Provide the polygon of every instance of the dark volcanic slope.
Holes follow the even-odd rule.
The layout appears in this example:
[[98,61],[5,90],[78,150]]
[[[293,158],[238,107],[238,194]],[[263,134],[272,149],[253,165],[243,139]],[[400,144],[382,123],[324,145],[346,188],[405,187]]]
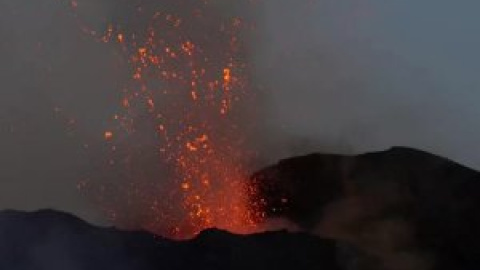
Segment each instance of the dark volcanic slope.
[[373,269],[480,269],[480,173],[447,159],[418,150],[402,147],[395,147],[390,150],[353,156],[322,154],[315,154],[283,160],[255,174],[252,179],[259,185],[260,196],[265,199],[265,208],[269,215],[287,218],[307,230],[325,237],[347,241],[374,257],[381,266]]
[[0,212],[0,269],[11,270],[80,270],[113,269],[117,270],[184,269],[315,269],[335,270],[339,269],[336,264],[335,244],[331,241],[323,240],[302,234],[291,234],[284,232],[275,232],[246,236],[239,236],[216,230],[205,231],[194,240],[179,242],[156,237],[144,232],[126,232],[108,228],[100,228],[92,226],[73,216],[63,213],[48,210],[30,213],[11,211]]
[[127,232],[92,226],[68,214],[51,211],[29,213],[10,211],[0,212],[0,269],[17,270],[43,269],[47,270],[112,269],[118,270],[183,269],[242,269],[406,270],[480,270],[480,173],[447,159],[414,149],[396,147],[386,151],[353,156],[317,154],[286,159],[255,174],[252,179],[258,186],[268,215],[286,218],[319,237],[281,232],[274,232],[245,236],[239,236],[216,230],[205,231],[194,240],[178,242],[153,236],[145,232]]

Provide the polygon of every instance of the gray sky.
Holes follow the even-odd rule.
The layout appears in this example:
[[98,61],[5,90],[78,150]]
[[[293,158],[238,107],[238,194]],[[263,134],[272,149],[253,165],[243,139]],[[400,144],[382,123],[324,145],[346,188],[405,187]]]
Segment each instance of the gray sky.
[[365,0],[359,1],[311,1],[301,4],[296,1],[272,1],[266,13],[265,45],[259,54],[260,63],[268,75],[264,77],[271,89],[269,122],[275,126],[284,126],[283,131],[295,137],[308,137],[322,145],[345,145],[339,152],[351,151],[358,152],[380,149],[394,145],[410,145],[442,154],[476,168],[480,168],[480,154],[476,147],[480,133],[478,109],[480,78],[477,74],[480,64],[480,54],[477,49],[480,44],[480,20],[474,13],[480,6],[477,1],[396,1]]
[[[258,12],[258,32],[251,44],[254,49],[255,76],[262,88],[266,109],[261,121],[268,130],[267,158],[271,160],[294,153],[318,150],[345,152],[359,152],[382,149],[395,145],[414,146],[446,156],[480,170],[480,152],[476,149],[480,136],[479,110],[477,103],[480,99],[480,78],[477,73],[480,69],[480,18],[476,14],[480,7],[479,1],[413,0],[344,0],[314,0],[308,1],[266,0],[264,5]],[[83,150],[83,143],[100,144],[101,132],[108,127],[108,118],[119,108],[112,101],[120,98],[120,91],[127,71],[118,68],[118,56],[111,46],[99,43],[82,34],[60,1],[34,1],[0,0],[0,76],[1,80],[0,101],[0,165],[0,208],[33,209],[50,207],[70,211],[90,220],[99,220],[98,211],[76,190],[75,183],[96,167],[94,159]],[[86,6],[80,13],[92,27],[103,28],[104,18],[123,15],[111,1],[85,0]],[[76,120],[74,126],[66,124],[72,117]],[[62,108],[60,113],[53,112],[56,106]]]

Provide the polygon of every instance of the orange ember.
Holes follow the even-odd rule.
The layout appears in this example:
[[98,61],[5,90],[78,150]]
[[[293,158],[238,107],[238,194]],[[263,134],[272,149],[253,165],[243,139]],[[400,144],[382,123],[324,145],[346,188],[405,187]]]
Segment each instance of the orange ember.
[[[152,122],[151,132],[155,135],[155,148],[151,151],[160,156],[159,162],[175,169],[169,180],[157,180],[173,182],[155,195],[153,188],[146,188],[135,181],[141,176],[133,176],[125,199],[131,206],[140,201],[148,213],[141,223],[142,227],[157,233],[179,238],[189,237],[209,227],[218,227],[240,233],[246,233],[256,230],[257,222],[263,215],[249,206],[250,197],[254,192],[246,180],[248,173],[246,162],[253,155],[248,146],[245,131],[251,123],[245,123],[240,120],[245,113],[251,95],[248,78],[248,65],[245,58],[246,48],[242,41],[242,32],[249,28],[245,21],[235,16],[224,14],[219,8],[207,1],[182,0],[186,7],[179,10],[154,12],[148,24],[143,31],[127,31],[120,27],[108,25],[104,35],[97,38],[103,42],[113,43],[120,48],[131,72],[129,81],[123,92],[121,103],[124,112],[115,118],[121,131],[117,131],[133,138],[139,133],[139,121],[146,119]],[[111,206],[106,210],[117,219],[122,210]],[[113,133],[107,131],[104,139],[113,140]],[[126,161],[133,159],[127,156]]]
[[105,139],[107,140],[111,140],[113,137],[113,132],[109,131],[105,131],[104,136]]

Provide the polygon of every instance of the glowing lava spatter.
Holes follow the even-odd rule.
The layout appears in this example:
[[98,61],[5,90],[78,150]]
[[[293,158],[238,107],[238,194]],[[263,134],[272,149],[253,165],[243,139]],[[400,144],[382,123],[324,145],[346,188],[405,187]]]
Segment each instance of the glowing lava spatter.
[[[252,94],[249,88],[246,45],[242,42],[242,34],[249,25],[239,16],[226,15],[207,1],[182,1],[172,0],[169,2],[183,3],[185,7],[182,12],[156,11],[149,15],[151,19],[146,29],[142,32],[124,30],[118,25],[110,24],[99,40],[119,45],[131,71],[129,83],[124,89],[121,103],[124,111],[113,117],[118,123],[116,131],[104,131],[104,138],[110,143],[117,138],[116,133],[123,133],[132,138],[139,132],[155,132],[155,149],[150,149],[160,157],[160,161],[174,168],[173,179],[161,179],[157,181],[173,181],[170,192],[159,192],[157,197],[154,191],[139,187],[134,183],[130,183],[135,192],[129,191],[126,200],[130,201],[141,200],[148,205],[148,218],[140,225],[154,232],[175,237],[188,237],[206,228],[218,227],[242,233],[254,230],[261,214],[248,205],[249,196],[255,192],[245,181],[248,172],[245,163],[254,152],[249,151],[244,130],[249,123],[245,121],[247,105],[251,100]],[[139,131],[139,121],[148,121],[148,127]],[[116,216],[121,215],[121,209],[108,209]],[[72,7],[77,8],[80,4],[73,0]]]

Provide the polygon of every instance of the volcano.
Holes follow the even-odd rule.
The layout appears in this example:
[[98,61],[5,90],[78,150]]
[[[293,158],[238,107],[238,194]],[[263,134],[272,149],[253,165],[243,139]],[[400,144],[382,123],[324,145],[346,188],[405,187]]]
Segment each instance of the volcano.
[[258,189],[267,216],[283,218],[293,223],[300,229],[327,238],[346,242],[356,247],[366,255],[358,261],[357,269],[480,269],[480,196],[480,173],[448,159],[415,149],[404,147],[394,147],[389,150],[352,156],[316,153],[304,156],[285,159],[254,174],[252,180]]
[[29,269],[136,269],[239,269],[414,270],[480,269],[480,216],[478,212],[480,205],[480,173],[448,159],[411,148],[395,147],[386,151],[350,156],[317,153],[283,160],[254,173],[250,180],[257,186],[258,199],[252,203],[263,206],[267,220],[280,219],[287,229],[293,227],[297,232],[283,230],[244,235],[238,235],[215,229],[205,230],[192,239],[180,241],[171,240],[143,231],[123,231],[113,228],[95,227],[69,214],[48,210],[27,213],[15,211],[0,211],[0,269],[24,270]]

